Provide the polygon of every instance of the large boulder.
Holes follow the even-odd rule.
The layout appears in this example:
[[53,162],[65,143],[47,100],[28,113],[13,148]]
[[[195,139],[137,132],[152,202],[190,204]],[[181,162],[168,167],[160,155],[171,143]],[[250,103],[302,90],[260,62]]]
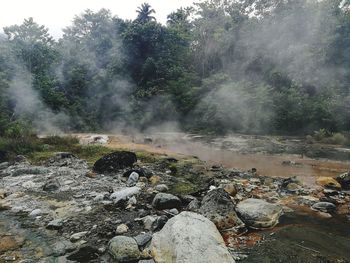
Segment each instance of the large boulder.
[[199,210],[200,213],[212,221],[216,225],[219,230],[223,230],[228,229],[234,227],[243,227],[244,223],[239,219],[235,211],[235,206],[229,194],[225,190],[221,188],[216,189],[212,190],[203,198],[201,206]]
[[344,173],[340,175],[336,178],[337,182],[339,182],[342,188],[345,189],[350,189],[350,172],[345,172],[347,173]]
[[180,208],[182,204],[181,200],[178,197],[171,194],[163,193],[158,193],[154,198],[152,204],[152,205],[154,208],[159,210],[176,208]]
[[118,262],[132,262],[140,258],[140,253],[137,242],[133,238],[125,236],[116,236],[109,241],[108,247],[108,251],[111,256]]
[[211,263],[215,262],[226,263],[233,263],[235,262],[225,245],[225,244],[220,234],[214,224],[209,220],[201,215],[190,212],[183,212],[168,221],[161,231],[153,235],[151,246],[151,253],[156,263]]
[[100,173],[109,173],[117,171],[128,167],[132,167],[135,162],[137,162],[137,158],[135,153],[127,151],[118,151],[107,155],[103,157],[96,161],[93,167],[93,171]]
[[236,208],[237,213],[238,213],[247,226],[260,229],[263,228],[268,228],[273,227],[278,224],[279,217],[284,213],[281,207],[277,205],[269,203],[263,200],[250,198],[243,201],[238,204]]

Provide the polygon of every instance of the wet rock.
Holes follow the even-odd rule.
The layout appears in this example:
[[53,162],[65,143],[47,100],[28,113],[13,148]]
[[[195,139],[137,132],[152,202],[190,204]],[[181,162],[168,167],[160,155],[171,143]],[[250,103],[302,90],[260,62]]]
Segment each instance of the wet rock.
[[143,234],[140,234],[134,237],[134,238],[138,245],[141,249],[145,247],[150,240],[152,239],[152,235],[151,235],[147,233]]
[[269,203],[263,200],[259,199],[255,199],[251,198],[252,199],[247,199],[239,203],[236,208],[237,213],[238,213],[247,226],[254,228],[268,228],[273,227],[278,224],[279,217],[282,215],[283,211],[281,207],[277,205]]
[[137,242],[134,239],[130,237],[122,236],[117,236],[115,237],[109,241],[108,247],[108,251],[113,258],[114,259],[118,262],[129,262],[137,260],[140,258],[140,253]]
[[319,202],[312,205],[312,209],[320,211],[326,213],[330,213],[335,211],[336,210],[336,206],[332,203],[328,202]]
[[141,188],[137,187],[133,186],[135,187],[131,187],[125,188],[111,194],[110,197],[115,203],[117,203],[122,200],[126,200],[125,201],[129,198],[135,195],[138,195],[141,190]]
[[94,247],[90,246],[82,246],[84,247],[80,247],[79,250],[73,253],[66,258],[71,261],[83,263],[88,262],[91,260],[99,259],[98,258],[99,256],[98,249]]
[[36,217],[41,215],[42,214],[42,210],[40,209],[35,209],[33,210],[29,213],[30,218],[31,217]]
[[136,154],[132,152],[124,151],[119,151],[112,153],[105,156],[96,161],[93,167],[93,171],[100,173],[109,173],[117,171],[128,167],[132,167],[133,165],[137,160]]
[[129,228],[126,224],[122,224],[118,226],[116,230],[116,234],[120,235],[128,232]]
[[154,198],[152,204],[152,205],[154,208],[159,210],[176,208],[180,208],[182,204],[180,199],[178,197],[171,194],[162,193],[158,193]]
[[151,253],[154,259],[158,263],[176,262],[191,263],[210,263],[214,262],[227,263],[233,263],[235,262],[228,251],[220,234],[214,224],[206,218],[198,214],[190,212],[183,212],[168,221],[168,222],[160,232],[154,234],[151,245]]
[[316,183],[324,187],[332,189],[341,189],[341,186],[334,178],[330,177],[319,177],[318,179],[317,177]]
[[221,188],[216,189],[212,190],[203,198],[201,206],[199,212],[213,222],[217,227],[220,230],[228,229],[234,227],[242,227],[244,224],[238,217],[235,211],[235,207],[233,203],[229,194],[225,190]]
[[86,236],[86,235],[88,232],[89,231],[85,231],[81,232],[75,233],[74,234],[70,236],[70,241],[75,242],[79,241],[81,239]]
[[64,223],[64,220],[62,219],[56,219],[51,221],[50,221],[47,226],[46,228],[49,229],[54,230],[58,230],[62,228]]
[[56,242],[52,245],[53,251],[53,255],[56,257],[64,255],[69,252],[75,251],[76,245],[67,240],[60,240]]
[[127,186],[135,186],[139,179],[139,174],[135,172],[132,172],[129,177],[127,181]]
[[52,179],[48,181],[44,184],[43,189],[45,191],[49,192],[58,190],[60,188],[60,184],[58,180],[56,179]]
[[345,172],[347,173],[344,173],[340,175],[336,178],[337,182],[339,182],[342,188],[345,189],[349,190],[350,188],[350,172]]
[[160,184],[155,186],[155,190],[159,192],[167,192],[169,189],[167,185],[163,184]]

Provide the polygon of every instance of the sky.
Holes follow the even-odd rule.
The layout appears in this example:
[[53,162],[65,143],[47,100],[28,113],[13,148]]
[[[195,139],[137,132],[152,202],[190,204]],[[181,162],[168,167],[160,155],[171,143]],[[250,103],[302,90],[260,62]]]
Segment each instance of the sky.
[[35,22],[41,25],[45,25],[51,34],[56,39],[62,36],[62,29],[70,25],[75,15],[81,14],[84,10],[89,9],[96,11],[100,10],[102,8],[110,9],[112,14],[124,19],[134,19],[136,16],[136,8],[146,1],[154,8],[156,12],[155,16],[158,22],[165,23],[167,15],[178,8],[188,6],[192,4],[193,0],[108,0],[2,0],[0,11],[0,32],[3,33],[2,28],[6,26],[17,24],[21,24],[25,18],[33,17]]

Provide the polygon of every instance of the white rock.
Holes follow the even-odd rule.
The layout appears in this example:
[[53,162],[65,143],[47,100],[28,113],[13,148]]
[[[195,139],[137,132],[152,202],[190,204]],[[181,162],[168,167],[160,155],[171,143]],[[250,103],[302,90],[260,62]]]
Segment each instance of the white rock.
[[40,209],[34,209],[36,210],[32,210],[29,215],[31,217],[36,217],[42,214],[42,210]]
[[76,242],[85,236],[88,232],[89,231],[82,231],[84,232],[79,232],[74,234],[70,236],[70,241],[75,242]]
[[137,187],[127,187],[129,188],[125,188],[111,194],[110,198],[114,200],[116,203],[120,201],[120,200],[127,199],[132,196],[135,195],[139,194],[141,188]]
[[168,221],[161,231],[153,235],[151,246],[151,253],[156,263],[166,263],[170,262],[175,263],[211,263],[215,262],[226,263],[234,263],[235,261],[230,254],[220,234],[214,224],[209,220],[203,216],[192,212],[183,212]]

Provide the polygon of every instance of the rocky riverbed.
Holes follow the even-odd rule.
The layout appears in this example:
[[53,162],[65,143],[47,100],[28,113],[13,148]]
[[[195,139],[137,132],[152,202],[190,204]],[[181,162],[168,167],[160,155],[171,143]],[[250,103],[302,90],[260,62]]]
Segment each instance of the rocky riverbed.
[[350,178],[348,172],[336,178],[322,178],[315,187],[307,186],[295,178],[269,177],[258,175],[254,169],[246,172],[209,165],[195,158],[158,155],[140,161],[133,152],[117,151],[98,160],[93,166],[69,153],[58,153],[38,165],[30,164],[25,157],[19,155],[13,163],[0,163],[0,262],[193,262],[349,262],[350,252]]

